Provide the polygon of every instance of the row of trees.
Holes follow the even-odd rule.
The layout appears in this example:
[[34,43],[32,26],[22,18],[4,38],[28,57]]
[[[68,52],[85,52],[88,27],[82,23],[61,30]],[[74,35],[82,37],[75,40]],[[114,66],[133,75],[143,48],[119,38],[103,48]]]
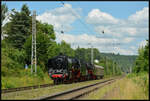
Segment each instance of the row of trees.
[[119,64],[120,67],[122,71],[127,73],[131,72],[132,68],[137,57],[137,55],[131,55],[133,56],[129,55],[124,55],[109,53],[101,53],[101,56],[104,56],[102,57],[107,56],[109,58],[110,58],[118,64]]
[[[11,54],[7,56],[16,62],[14,63],[18,63],[22,65],[21,66],[15,68],[23,68],[25,64],[31,65],[31,49],[32,31],[31,33],[32,27],[32,21],[31,12],[26,4],[25,3],[22,7],[20,12],[19,12],[14,9],[12,9],[12,12],[10,16],[10,21],[4,25],[6,26],[3,27],[3,31],[9,36],[2,40],[2,47],[4,51],[2,52],[7,52]],[[78,47],[76,50],[72,49],[70,44],[69,44],[64,41],[63,41],[60,43],[56,43],[55,38],[56,40],[56,38],[53,26],[46,23],[42,23],[38,21],[36,21],[37,36],[36,40],[37,44],[37,65],[39,65],[42,69],[43,71],[47,71],[46,65],[48,59],[58,55],[60,52],[65,54],[68,56],[72,57],[76,57],[81,60],[83,61],[90,62],[91,60],[91,49],[89,48],[87,49]],[[106,74],[112,74],[119,73],[121,72],[119,66],[111,60],[107,59],[107,61],[105,58],[101,56],[99,51],[97,51],[99,50],[95,48],[93,49],[94,55],[94,59],[101,61],[97,64],[102,66],[107,67]],[[8,8],[6,6],[6,4],[4,8]],[[9,68],[9,65],[5,66],[7,67],[8,66]],[[4,55],[2,58],[5,57]]]

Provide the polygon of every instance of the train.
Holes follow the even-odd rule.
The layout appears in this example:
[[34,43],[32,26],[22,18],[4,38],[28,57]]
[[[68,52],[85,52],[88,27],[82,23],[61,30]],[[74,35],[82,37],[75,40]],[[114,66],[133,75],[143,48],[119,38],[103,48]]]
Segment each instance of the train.
[[71,83],[74,82],[78,82],[82,81],[91,80],[102,79],[104,76],[104,67],[96,65],[94,65],[90,63],[84,61],[80,61],[79,59],[71,57],[69,57],[61,53],[59,55],[52,58],[48,59],[48,74],[50,78],[54,81],[54,84],[58,84],[67,82]]

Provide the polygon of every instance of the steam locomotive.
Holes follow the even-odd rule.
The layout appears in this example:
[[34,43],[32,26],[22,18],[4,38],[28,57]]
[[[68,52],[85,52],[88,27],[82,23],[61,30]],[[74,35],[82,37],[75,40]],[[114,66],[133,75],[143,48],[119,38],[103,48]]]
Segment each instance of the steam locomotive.
[[104,74],[104,68],[100,66],[89,64],[91,63],[87,63],[83,61],[80,61],[79,59],[66,56],[66,55],[61,54],[57,56],[48,60],[48,73],[50,77],[50,78],[54,80],[54,84],[57,84],[67,82],[76,82],[88,80],[91,80],[103,78]]

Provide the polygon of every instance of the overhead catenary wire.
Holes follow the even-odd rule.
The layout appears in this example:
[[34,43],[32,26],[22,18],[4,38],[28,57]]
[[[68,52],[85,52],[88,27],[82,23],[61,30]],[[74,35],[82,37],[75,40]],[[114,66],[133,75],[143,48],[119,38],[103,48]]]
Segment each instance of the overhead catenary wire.
[[[78,18],[81,24],[85,26],[84,27],[90,32],[93,33],[93,31],[82,21],[78,15],[76,15],[76,14],[71,8],[70,10],[74,16]],[[63,6],[65,6],[65,3],[62,1],[60,1]],[[66,7],[67,7],[67,6],[66,5]]]
[[[91,29],[83,22],[82,21],[78,15],[76,15],[76,14],[71,8],[70,10],[74,16],[78,18],[80,22],[89,32],[93,33],[93,31],[91,31]],[[93,49],[92,40],[91,43],[91,64],[93,64]],[[61,1],[62,5],[65,6],[65,3]],[[69,8],[68,7],[68,9],[69,9]]]

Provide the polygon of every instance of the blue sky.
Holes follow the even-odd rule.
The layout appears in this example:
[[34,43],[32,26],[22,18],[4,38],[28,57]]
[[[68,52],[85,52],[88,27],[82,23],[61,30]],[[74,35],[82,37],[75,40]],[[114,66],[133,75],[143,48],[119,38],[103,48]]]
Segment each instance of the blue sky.
[[[65,1],[64,2],[64,3],[68,3],[72,5],[73,9],[74,8],[80,7],[83,8],[83,15],[86,15],[91,9],[96,8],[100,9],[105,12],[107,12],[118,18],[122,18],[122,19],[126,18],[130,15],[134,13],[136,12],[134,11],[140,10],[144,7],[148,7],[148,2],[144,1],[131,1],[133,2],[125,1],[121,2],[117,1],[108,2],[107,0],[107,2],[103,1],[102,2],[98,1],[93,1],[95,2],[89,1],[83,1],[85,2],[81,1],[80,2],[72,1],[74,2],[68,1],[69,2]],[[53,1],[49,2],[50,1],[37,1],[39,2],[33,1],[35,2],[31,1],[19,1],[21,2],[15,1],[2,1],[2,3],[6,3],[8,6],[9,10],[13,8],[17,9],[15,10],[20,10],[20,9],[24,3],[28,3],[26,4],[28,5],[30,10],[36,10],[38,14],[40,14],[47,10],[53,9],[59,7],[63,6],[62,5],[61,2],[57,2]]]
[[[59,42],[63,39],[72,45],[73,43],[73,48],[77,47],[78,45],[81,47],[88,48],[87,43],[92,42],[93,46],[97,48],[102,52],[111,52],[118,53],[126,55],[136,55],[138,50],[139,46],[144,45],[145,45],[145,39],[148,39],[148,30],[149,32],[148,25],[149,20],[148,17],[148,12],[146,11],[149,11],[148,2],[144,1],[131,1],[133,2],[125,1],[120,2],[116,1],[101,1],[103,2],[97,1],[88,1],[84,2],[68,1],[64,1],[65,5],[62,5],[61,2],[52,1],[52,2],[44,1],[32,2],[34,1],[26,2],[20,1],[22,2],[14,1],[13,2],[7,1],[1,3],[6,3],[10,11],[13,7],[14,8],[19,12],[21,8],[24,3],[28,5],[30,10],[36,10],[37,14],[37,19],[42,21],[43,23],[47,22],[45,23],[53,24],[55,28],[57,39],[56,41]],[[109,44],[113,42],[119,42],[123,45],[113,47],[108,45],[101,45],[106,43]],[[60,29],[64,30],[65,34],[62,36],[60,33]],[[73,10],[79,18],[78,18],[71,13]],[[102,29],[103,30],[107,32],[105,34],[101,34]],[[103,37],[105,38],[98,38],[95,36]],[[106,36],[110,37],[112,38],[106,38]]]

